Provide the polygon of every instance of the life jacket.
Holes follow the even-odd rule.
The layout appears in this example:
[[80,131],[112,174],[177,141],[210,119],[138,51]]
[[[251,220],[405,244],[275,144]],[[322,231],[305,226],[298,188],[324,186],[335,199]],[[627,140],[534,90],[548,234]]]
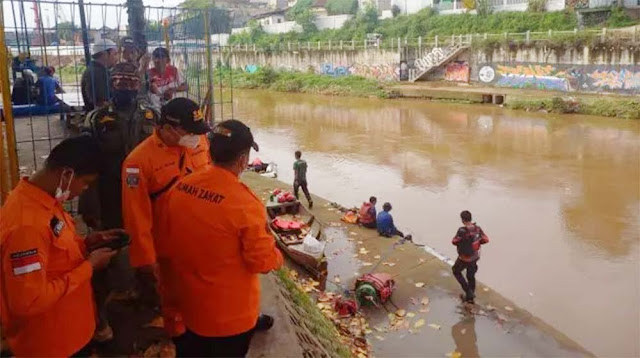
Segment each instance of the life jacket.
[[466,256],[474,256],[479,249],[481,236],[481,228],[475,225],[470,229],[466,227],[460,227],[458,231],[457,236],[461,239],[457,246],[457,251],[459,255]]
[[302,228],[302,224],[300,222],[284,220],[279,218],[275,218],[272,222],[272,224],[276,229],[287,230],[298,230]]
[[392,276],[386,273],[377,273],[373,274],[366,274],[362,276],[356,280],[356,288],[362,284],[365,283],[371,284],[377,292],[379,297],[380,303],[385,303],[389,298],[394,290],[395,282],[392,278]]
[[364,202],[359,212],[359,221],[364,224],[374,223],[376,219],[375,216],[370,215],[369,211],[373,206],[373,204],[369,202]]

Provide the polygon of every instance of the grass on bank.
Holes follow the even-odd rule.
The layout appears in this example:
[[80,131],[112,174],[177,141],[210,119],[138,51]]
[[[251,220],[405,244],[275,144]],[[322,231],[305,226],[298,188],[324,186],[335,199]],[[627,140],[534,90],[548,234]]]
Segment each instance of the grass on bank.
[[280,270],[276,271],[276,275],[286,290],[290,292],[293,299],[294,304],[305,313],[304,319],[308,320],[310,324],[308,327],[313,334],[324,342],[331,342],[323,348],[334,356],[347,358],[352,356],[350,350],[345,346],[340,343],[339,335],[334,325],[320,312],[312,298],[307,294],[303,292],[289,276],[289,269],[285,268],[281,268]]
[[[262,67],[253,73],[241,71],[233,71],[233,86],[237,88],[262,89],[284,92],[296,92],[314,94],[366,97],[372,97],[385,98],[389,95],[378,81],[358,76],[348,76],[336,77],[311,73],[306,73],[283,71],[277,71],[269,67]],[[230,76],[227,74],[222,74],[223,83],[227,84]],[[217,75],[213,77],[217,80],[220,76]]]
[[640,100],[629,98],[614,99],[612,98],[603,98],[597,99],[583,98],[569,99],[558,97],[554,97],[549,99],[545,98],[535,99],[517,99],[507,102],[506,107],[512,109],[531,111],[545,111],[551,113],[568,114],[572,113],[629,119],[640,119]]

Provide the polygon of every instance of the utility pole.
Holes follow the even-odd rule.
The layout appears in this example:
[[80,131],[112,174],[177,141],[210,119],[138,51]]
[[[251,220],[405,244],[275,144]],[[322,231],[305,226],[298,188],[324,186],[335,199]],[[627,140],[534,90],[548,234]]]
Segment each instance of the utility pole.
[[146,38],[144,32],[146,25],[144,17],[144,6],[142,0],[127,0],[126,3],[128,15],[128,21],[129,27],[128,32],[132,37],[138,49],[145,53],[147,52],[147,43]]

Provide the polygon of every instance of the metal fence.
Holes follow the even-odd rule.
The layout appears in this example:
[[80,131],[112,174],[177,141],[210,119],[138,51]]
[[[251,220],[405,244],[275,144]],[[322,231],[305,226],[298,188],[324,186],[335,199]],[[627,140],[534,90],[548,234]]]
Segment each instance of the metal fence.
[[[2,83],[2,129],[0,137],[0,179],[2,199],[17,182],[19,176],[29,174],[40,167],[53,146],[68,135],[73,135],[73,131],[55,110],[37,116],[31,109],[11,104],[11,87],[22,78],[25,68],[35,82],[42,73],[45,66],[55,67],[55,77],[64,92],[57,96],[72,108],[72,113],[63,117],[74,116],[81,121],[83,102],[80,87],[81,78],[85,68],[91,44],[101,39],[109,39],[119,44],[123,36],[131,35],[126,4],[96,4],[43,0],[30,3],[20,0],[3,0],[0,17],[0,62],[6,65],[0,68]],[[233,89],[228,87],[223,88],[221,76],[229,76],[229,84],[232,71],[224,71],[227,62],[212,34],[228,31],[228,24],[218,20],[212,10],[193,10],[180,8],[144,7],[144,34],[149,54],[157,47],[165,47],[170,50],[171,62],[179,71],[188,85],[188,91],[177,96],[187,96],[202,104],[207,104],[211,110],[211,120],[233,117]],[[36,98],[29,98],[27,107],[32,108]],[[16,60],[22,67],[15,67]]]

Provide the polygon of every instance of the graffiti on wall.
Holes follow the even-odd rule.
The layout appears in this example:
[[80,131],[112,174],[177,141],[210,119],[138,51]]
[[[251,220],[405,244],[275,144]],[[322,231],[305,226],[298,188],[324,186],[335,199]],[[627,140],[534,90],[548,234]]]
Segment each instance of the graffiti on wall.
[[383,81],[391,81],[398,80],[400,75],[400,70],[398,66],[394,65],[378,65],[356,64],[350,66],[342,65],[335,65],[331,63],[325,63],[320,66],[319,73],[336,77],[349,76],[351,75],[377,79]]
[[260,67],[254,64],[250,64],[245,66],[245,72],[252,74],[258,71],[259,68]]
[[441,61],[443,60],[445,55],[443,50],[441,48],[435,47],[428,53],[422,58],[416,60],[414,65],[420,69],[420,70],[425,71],[433,66],[437,65]]
[[445,81],[462,82],[469,82],[470,73],[470,69],[469,64],[465,61],[457,61],[448,64],[445,69]]
[[478,80],[483,83],[501,87],[522,88],[563,91],[606,91],[626,93],[640,93],[640,70],[635,66],[565,65],[535,64],[520,64],[514,65],[486,64],[479,67]]

